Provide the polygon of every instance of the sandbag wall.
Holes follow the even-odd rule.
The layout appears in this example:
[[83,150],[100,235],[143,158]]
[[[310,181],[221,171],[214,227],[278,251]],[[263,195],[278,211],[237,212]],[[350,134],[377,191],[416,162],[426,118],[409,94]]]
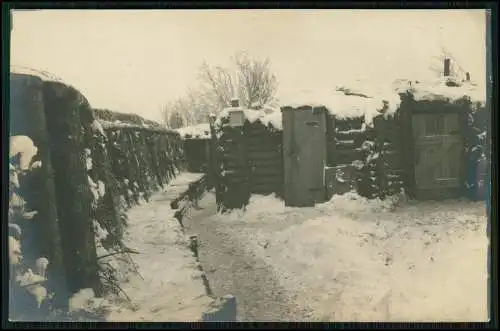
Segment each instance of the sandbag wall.
[[96,294],[100,294],[101,290],[98,275],[98,271],[93,223],[93,201],[87,173],[85,151],[85,126],[92,121],[92,112],[88,102],[82,94],[72,87],[59,82],[44,82],[43,87],[44,106],[53,167],[58,215],[61,239],[64,255],[64,262],[69,295],[73,294],[84,288],[93,288]]
[[[51,152],[43,99],[43,80],[31,75],[10,73],[10,131],[8,228],[9,262],[9,318],[14,320],[37,319],[49,316],[49,307],[64,309],[68,306],[64,265],[65,259],[61,238]],[[30,276],[29,270],[33,270],[39,277]],[[59,294],[49,301],[48,296],[54,293]]]
[[83,288],[93,288],[97,295],[107,291],[120,291],[114,287],[113,268],[101,257],[120,252],[127,253],[127,248],[122,245],[122,237],[126,224],[126,210],[142,201],[147,201],[153,192],[166,185],[183,166],[183,154],[179,134],[152,125],[136,115],[120,114],[115,112],[95,110],[91,108],[87,100],[75,89],[62,83],[46,82],[44,86],[44,99],[54,166],[61,233],[66,239],[65,244],[68,257],[66,264],[69,292],[74,293]]
[[[166,186],[184,166],[182,143],[178,133],[164,129],[141,118],[130,123],[124,122],[130,115],[93,110],[84,96],[74,88],[61,82],[45,81],[35,76],[11,74],[11,139],[21,136],[32,140],[38,151],[27,169],[20,169],[19,155],[11,155],[11,183],[15,181],[18,172],[20,185],[10,183],[9,224],[13,239],[18,238],[28,252],[23,251],[25,262],[34,270],[35,258],[44,257],[50,261],[47,276],[49,294],[54,294],[55,301],[47,299],[53,295],[46,295],[43,301],[46,306],[65,309],[69,297],[83,288],[92,288],[98,296],[106,290],[113,290],[109,273],[104,273],[101,256],[129,251],[122,244],[122,237],[126,223],[125,211],[134,205],[148,199],[154,191]],[[34,316],[33,312],[23,307],[23,311],[17,314]],[[30,215],[31,221],[19,219],[24,215]],[[17,228],[25,228],[21,236]]]
[[251,194],[276,194],[279,198],[283,196],[284,175],[282,149],[282,132],[264,124],[258,121],[252,123],[247,120],[242,127],[233,127],[229,126],[226,119],[222,119],[222,125],[219,129],[220,133],[217,145],[221,176],[222,203],[226,209],[239,208],[247,204]]
[[127,256],[131,251],[122,244],[123,232],[127,222],[125,213],[127,209],[144,201],[148,201],[152,193],[166,186],[182,167],[182,153],[178,134],[163,129],[147,128],[139,125],[101,121],[97,119],[98,115],[94,112],[95,118],[85,126],[86,137],[85,144],[85,154],[89,185],[93,194],[93,216],[96,235],[97,258],[101,277],[101,283],[106,291],[111,291],[119,294],[120,289],[116,287],[115,269],[102,257],[112,255],[124,259],[129,264],[133,262]]

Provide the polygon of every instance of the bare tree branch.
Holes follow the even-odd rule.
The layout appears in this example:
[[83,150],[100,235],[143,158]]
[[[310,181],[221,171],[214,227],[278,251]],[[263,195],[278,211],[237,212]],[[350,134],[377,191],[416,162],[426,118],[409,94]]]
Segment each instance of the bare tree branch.
[[269,59],[261,60],[254,58],[243,52],[237,52],[232,59],[235,65],[236,71],[220,66],[211,67],[204,61],[200,67],[198,78],[201,85],[196,89],[190,89],[185,96],[167,104],[162,109],[162,117],[166,125],[173,129],[186,125],[191,125],[207,121],[210,113],[218,113],[223,109],[230,106],[232,97],[236,97],[240,100],[240,104],[248,108],[259,108],[268,103],[273,101],[277,90],[277,78],[271,71],[271,67]]

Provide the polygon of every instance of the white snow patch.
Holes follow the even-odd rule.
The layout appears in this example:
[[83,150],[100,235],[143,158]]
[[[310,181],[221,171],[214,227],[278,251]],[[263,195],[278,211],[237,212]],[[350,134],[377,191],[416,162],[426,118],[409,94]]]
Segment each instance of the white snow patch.
[[331,201],[318,205],[314,208],[295,208],[285,207],[283,202],[271,196],[252,196],[246,211],[239,210],[226,215],[217,215],[218,221],[227,224],[228,231],[233,231],[236,238],[253,253],[268,263],[283,286],[295,296],[295,300],[304,310],[309,311],[311,321],[486,321],[488,317],[487,304],[487,259],[488,241],[486,233],[486,209],[484,204],[464,200],[435,202],[405,202],[399,196],[386,201],[365,199],[354,193],[348,193],[341,196],[334,196]]
[[23,217],[28,220],[31,219],[38,214],[38,211],[27,211],[23,213]]
[[97,184],[98,188],[98,192],[101,198],[102,197],[104,196],[106,191],[105,188],[105,184],[100,180],[99,179]]
[[211,135],[210,129],[210,125],[207,123],[203,123],[195,125],[181,128],[180,128],[176,130],[180,135],[183,138],[185,138],[210,139]]
[[21,275],[17,275],[17,280],[22,287],[33,285],[37,283],[43,282],[47,280],[46,278],[39,275],[32,273],[34,272],[30,269],[29,269]]
[[282,121],[282,115],[280,110],[271,107],[267,107],[259,110],[248,109],[239,107],[224,108],[218,117],[223,118],[228,117],[231,110],[239,110],[243,111],[245,117],[250,123],[254,123],[258,121],[267,127],[271,126],[277,130],[283,130]]
[[21,259],[21,246],[20,241],[13,237],[14,236],[10,236],[8,237],[9,253],[9,261],[11,265],[16,265],[20,263]]
[[41,277],[45,277],[46,271],[48,267],[49,263],[49,261],[48,259],[44,257],[39,257],[35,262],[37,272]]
[[22,135],[14,136],[10,137],[10,148],[9,157],[11,158],[16,155],[20,154],[20,168],[23,170],[28,170],[31,162],[33,158],[37,153],[38,150],[30,137]]
[[343,92],[332,89],[324,91],[316,90],[303,90],[292,94],[288,97],[283,98],[281,103],[283,108],[287,107],[296,108],[305,107],[318,108],[325,107],[330,113],[339,119],[347,119],[351,118],[364,117],[366,124],[371,125],[374,117],[381,115],[384,108],[387,108],[385,112],[386,115],[394,114],[399,107],[400,103],[399,95],[395,92],[389,93],[382,93],[375,92],[367,98],[353,95],[347,95]]
[[86,159],[86,168],[87,170],[91,170],[93,166],[93,161],[91,157],[89,156],[87,156]]
[[42,166],[42,161],[38,160],[34,162],[33,162],[31,166],[32,170],[33,169],[41,168]]
[[25,205],[26,203],[22,197],[21,197],[16,193],[12,193],[11,197],[9,201],[9,207],[17,208],[22,209]]
[[95,297],[94,291],[90,288],[86,288],[79,291],[72,296],[69,301],[69,311],[71,312],[82,311],[94,312],[97,308],[110,305],[109,301],[103,298],[99,298]]
[[46,298],[48,293],[46,288],[40,284],[46,281],[47,279],[39,275],[33,273],[31,269],[29,269],[21,275],[18,275],[16,279],[19,283],[20,286],[25,288],[29,294],[31,294],[35,299],[39,309],[42,303]]
[[184,186],[201,179],[206,174],[200,173],[183,172],[179,174],[173,179],[171,181],[169,184],[171,186],[181,187]]
[[34,285],[30,285],[26,287],[26,290],[34,297],[37,304],[38,308],[40,308],[42,303],[47,297],[48,293],[47,289],[43,286],[38,284]]
[[439,80],[434,81],[414,83],[410,86],[406,86],[400,89],[401,92],[408,92],[412,94],[415,100],[419,101],[424,100],[432,101],[435,100],[456,101],[465,97],[468,97],[475,104],[479,103],[480,105],[484,106],[486,99],[485,91],[470,83],[464,82],[459,84],[461,85],[456,87],[455,86],[451,87],[446,85],[448,79],[444,78]]
[[18,174],[14,166],[10,163],[9,164],[9,185],[14,188],[18,188],[20,187],[19,178]]
[[107,238],[108,234],[107,230],[101,227],[99,223],[98,223],[95,219],[93,223],[94,225],[95,239],[99,241]]
[[102,125],[99,120],[94,119],[94,120],[91,125],[91,127],[93,131],[98,133],[104,137],[107,137],[104,130]]
[[88,176],[88,181],[90,188],[91,191],[93,195],[94,199],[94,201],[97,201],[99,198],[99,194],[98,185],[94,182],[90,176]]

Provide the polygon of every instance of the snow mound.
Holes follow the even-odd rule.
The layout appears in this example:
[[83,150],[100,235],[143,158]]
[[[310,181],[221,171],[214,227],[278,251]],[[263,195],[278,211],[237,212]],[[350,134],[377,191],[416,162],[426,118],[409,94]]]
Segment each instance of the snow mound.
[[95,296],[93,289],[89,288],[81,290],[73,295],[69,301],[69,312],[76,312],[80,311],[93,312],[97,311],[99,308],[103,308],[110,307],[111,303],[107,299],[103,298],[99,298]]
[[[400,98],[394,90],[389,92],[372,88],[370,89],[357,87],[349,88],[340,86],[336,89],[320,90],[303,90],[292,94],[288,97],[281,98],[282,109],[288,107],[292,108],[309,107],[316,108],[325,107],[329,113],[339,119],[344,119],[360,117],[364,117],[367,124],[371,124],[374,117],[383,114],[389,115],[394,114],[399,107],[400,103]],[[372,90],[367,93],[363,91]]]
[[486,233],[487,221],[484,204],[462,200],[420,202],[416,201],[405,201],[393,208],[396,197],[388,201],[363,199],[354,193],[347,193],[311,208],[295,208],[285,207],[283,202],[272,196],[253,196],[246,210],[218,216],[249,250],[262,259],[273,268],[273,272],[284,288],[291,292],[302,309],[309,312],[311,321],[379,321],[404,322],[458,321],[487,320],[487,262],[488,240]]
[[100,124],[103,129],[106,128],[110,127],[117,128],[144,128],[146,129],[151,127],[149,124],[145,123],[139,124],[141,125],[126,122],[118,120],[112,121],[103,120],[99,120]]
[[331,200],[323,204],[319,204],[320,208],[324,208],[331,209],[338,211],[351,212],[375,212],[386,211],[391,210],[394,204],[394,200],[397,198],[389,198],[385,200],[382,200],[378,198],[374,199],[368,199],[359,195],[355,192],[349,192],[342,195],[334,195]]
[[210,129],[210,125],[207,123],[203,123],[195,125],[181,128],[180,128],[176,130],[180,135],[183,139],[189,138],[204,139],[210,139],[211,135]]
[[346,119],[360,117],[365,117],[365,124],[372,125],[374,117],[382,114],[386,116],[393,115],[399,109],[401,102],[400,93],[411,93],[415,100],[444,100],[448,102],[452,102],[468,97],[472,103],[476,105],[484,106],[486,98],[485,89],[471,82],[458,82],[449,77],[433,81],[421,82],[404,79],[394,80],[391,84],[373,83],[357,80],[351,83],[343,85],[338,85],[334,88],[305,90],[291,92],[280,97],[281,108],[294,108],[307,107],[316,108],[325,107],[329,113],[339,119]]
[[465,82],[458,82],[448,78],[444,78],[435,81],[419,82],[403,85],[399,87],[399,92],[407,92],[413,95],[413,98],[418,101],[425,100],[427,101],[440,100],[451,102],[457,101],[464,98],[469,98],[472,103],[477,104],[484,105],[486,101],[486,95],[485,91],[473,83]]

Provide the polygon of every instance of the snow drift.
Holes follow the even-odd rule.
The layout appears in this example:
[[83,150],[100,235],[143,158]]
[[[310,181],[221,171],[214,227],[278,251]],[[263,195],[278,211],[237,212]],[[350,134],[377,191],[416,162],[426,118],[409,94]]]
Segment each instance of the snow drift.
[[253,196],[246,211],[236,211],[228,215],[220,216],[222,222],[227,222],[229,231],[242,240],[249,250],[271,265],[282,285],[295,295],[296,301],[309,313],[311,321],[416,321],[420,322],[439,321],[486,321],[488,317],[487,304],[487,258],[488,240],[486,234],[486,214],[484,204],[470,201],[420,202],[404,202],[395,198],[387,201],[365,199],[353,193],[348,193],[312,208],[286,208],[283,202],[271,196]]

